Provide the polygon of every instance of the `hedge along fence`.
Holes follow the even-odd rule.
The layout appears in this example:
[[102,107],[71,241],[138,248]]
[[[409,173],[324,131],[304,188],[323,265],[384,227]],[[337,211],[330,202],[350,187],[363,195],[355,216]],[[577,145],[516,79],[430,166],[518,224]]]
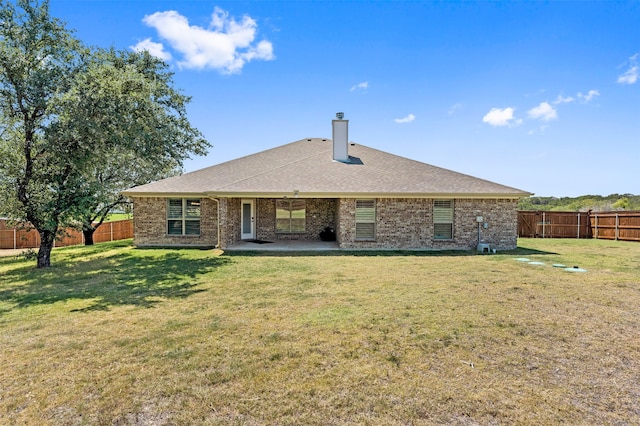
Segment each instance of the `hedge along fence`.
[[640,241],[640,211],[600,212],[560,212],[518,211],[518,235],[522,237],[543,238],[589,238]]
[[[18,227],[8,226],[8,221],[4,219],[0,219],[0,249],[14,249],[37,248],[40,246],[40,238],[38,233],[33,227]],[[125,239],[133,237],[133,219],[123,220],[103,223],[94,233],[94,243],[112,241]],[[67,229],[63,237],[55,241],[55,247],[59,247],[84,244],[84,237],[81,231],[73,229]]]

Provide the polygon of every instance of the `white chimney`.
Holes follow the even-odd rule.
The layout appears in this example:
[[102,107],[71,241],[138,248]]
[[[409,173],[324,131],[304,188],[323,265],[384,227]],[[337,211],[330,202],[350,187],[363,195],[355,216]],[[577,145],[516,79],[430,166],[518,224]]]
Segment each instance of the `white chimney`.
[[336,115],[336,119],[332,120],[333,140],[333,160],[343,162],[349,162],[348,145],[348,120],[344,120],[344,113],[338,112]]

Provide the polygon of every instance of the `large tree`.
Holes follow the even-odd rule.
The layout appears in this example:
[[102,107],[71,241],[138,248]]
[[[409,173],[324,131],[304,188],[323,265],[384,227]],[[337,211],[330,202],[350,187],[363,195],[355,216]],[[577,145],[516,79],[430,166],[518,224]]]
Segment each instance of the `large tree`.
[[145,52],[138,53],[110,50],[94,51],[85,71],[74,79],[73,86],[60,100],[59,108],[64,114],[58,124],[61,141],[75,138],[89,142],[95,159],[84,167],[82,191],[83,197],[79,219],[87,244],[91,244],[93,233],[113,209],[126,203],[126,199],[119,193],[125,189],[179,173],[183,161],[190,153],[203,154],[208,145],[197,130],[190,126],[187,117],[186,106],[190,99],[173,88],[172,77],[165,63]]
[[[0,0],[0,186],[0,215],[30,222],[42,238],[37,261],[38,267],[50,267],[50,255],[55,239],[65,227],[87,217],[90,212],[103,211],[111,201],[105,194],[108,189],[118,191],[129,185],[122,179],[128,175],[136,175],[134,184],[175,172],[190,153],[203,154],[208,145],[200,133],[188,123],[185,108],[190,99],[173,88],[172,76],[164,63],[148,54],[85,48],[60,21],[50,16],[47,2],[18,0],[15,5],[10,1]],[[133,168],[146,167],[153,172],[132,173],[126,164]]]

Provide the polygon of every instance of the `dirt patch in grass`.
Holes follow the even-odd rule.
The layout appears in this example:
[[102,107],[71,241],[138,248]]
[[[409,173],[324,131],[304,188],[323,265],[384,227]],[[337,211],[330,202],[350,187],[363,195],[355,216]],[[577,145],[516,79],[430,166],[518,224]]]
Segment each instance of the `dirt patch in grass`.
[[[640,244],[583,240],[522,240],[518,251],[495,255],[445,254],[428,256],[411,254],[316,256],[226,256],[211,250],[139,250],[122,243],[56,250],[53,269],[39,272],[24,260],[0,258],[0,366],[0,420],[10,424],[445,424],[634,424],[640,416],[640,344],[637,338],[640,321]],[[551,266],[555,263],[581,266],[587,273],[571,273]],[[514,260],[524,255],[543,266]]]
[[28,249],[0,249],[0,257],[17,257],[26,251]]

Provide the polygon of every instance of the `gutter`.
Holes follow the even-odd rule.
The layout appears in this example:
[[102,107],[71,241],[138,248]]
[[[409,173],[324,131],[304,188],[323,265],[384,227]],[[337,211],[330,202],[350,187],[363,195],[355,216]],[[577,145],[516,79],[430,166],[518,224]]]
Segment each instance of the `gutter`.
[[273,191],[265,192],[209,192],[208,197],[231,198],[281,198],[284,196],[300,198],[317,198],[321,199],[326,198],[418,198],[441,199],[517,199],[529,197],[534,194],[527,192],[491,193],[462,193],[458,192],[446,193],[388,192],[306,192],[300,191],[296,195],[294,190],[277,192]]
[[220,221],[220,208],[219,204],[220,202],[219,198],[209,197],[208,198],[216,202],[217,206],[217,243],[215,247],[219,249],[220,247],[220,232],[221,228]]

